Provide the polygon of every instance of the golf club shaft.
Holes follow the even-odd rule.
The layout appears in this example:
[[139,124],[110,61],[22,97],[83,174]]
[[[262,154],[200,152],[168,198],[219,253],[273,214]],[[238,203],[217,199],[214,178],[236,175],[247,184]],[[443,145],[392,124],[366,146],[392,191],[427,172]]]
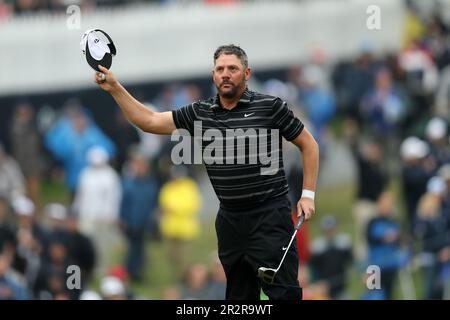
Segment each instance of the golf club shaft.
[[281,261],[276,270],[277,273],[279,270],[285,258],[296,235],[304,220],[304,214],[302,213],[299,218],[298,222],[296,226],[293,234],[287,248],[286,249]]

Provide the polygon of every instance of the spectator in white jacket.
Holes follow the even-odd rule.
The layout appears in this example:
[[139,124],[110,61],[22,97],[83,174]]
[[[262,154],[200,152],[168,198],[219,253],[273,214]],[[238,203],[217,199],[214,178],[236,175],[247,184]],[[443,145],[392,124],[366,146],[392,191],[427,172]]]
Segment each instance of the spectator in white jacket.
[[116,248],[121,246],[121,236],[118,227],[118,221],[119,211],[122,193],[119,174],[109,165],[109,157],[107,151],[100,147],[93,147],[88,151],[87,156],[89,166],[82,171],[74,202],[74,211],[79,215],[80,231],[92,239],[98,257],[97,272],[101,275],[113,262],[111,259]]
[[0,145],[0,196],[2,196],[10,201],[11,201],[16,197],[25,194],[25,180],[21,170],[16,160],[11,157],[6,153],[1,144]]

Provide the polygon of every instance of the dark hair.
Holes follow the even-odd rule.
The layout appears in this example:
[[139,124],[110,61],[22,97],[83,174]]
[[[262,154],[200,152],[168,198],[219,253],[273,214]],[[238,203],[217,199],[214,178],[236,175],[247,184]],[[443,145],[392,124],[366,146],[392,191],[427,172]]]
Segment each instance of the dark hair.
[[242,65],[246,68],[248,67],[248,60],[247,55],[243,49],[233,44],[229,44],[231,45],[223,45],[217,48],[214,54],[214,63],[215,63],[219,56],[223,54],[229,55],[233,54],[237,56],[241,61]]

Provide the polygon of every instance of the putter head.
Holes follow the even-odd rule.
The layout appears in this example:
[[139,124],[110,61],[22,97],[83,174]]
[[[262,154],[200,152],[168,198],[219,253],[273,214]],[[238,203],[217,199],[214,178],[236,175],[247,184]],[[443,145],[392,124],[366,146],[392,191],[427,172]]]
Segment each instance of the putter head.
[[260,267],[258,270],[258,277],[263,281],[269,284],[272,284],[274,281],[275,276],[277,272],[277,270],[272,268]]

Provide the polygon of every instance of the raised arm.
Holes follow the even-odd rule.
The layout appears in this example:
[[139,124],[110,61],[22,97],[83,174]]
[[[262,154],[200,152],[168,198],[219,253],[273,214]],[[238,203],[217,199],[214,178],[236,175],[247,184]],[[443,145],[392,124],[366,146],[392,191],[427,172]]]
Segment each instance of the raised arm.
[[317,143],[314,138],[308,130],[305,127],[303,130],[292,142],[301,150],[303,162],[303,191],[302,196],[297,205],[298,215],[304,212],[306,221],[315,213],[315,205],[313,197],[304,190],[315,192],[316,188],[319,166],[319,148]]
[[99,65],[100,69],[105,76],[102,80],[102,74],[97,72],[95,74],[95,82],[105,91],[111,94],[111,95],[124,113],[128,120],[145,132],[157,134],[171,134],[176,128],[171,111],[163,112],[155,112],[146,107],[132,96],[119,82],[111,71]]

